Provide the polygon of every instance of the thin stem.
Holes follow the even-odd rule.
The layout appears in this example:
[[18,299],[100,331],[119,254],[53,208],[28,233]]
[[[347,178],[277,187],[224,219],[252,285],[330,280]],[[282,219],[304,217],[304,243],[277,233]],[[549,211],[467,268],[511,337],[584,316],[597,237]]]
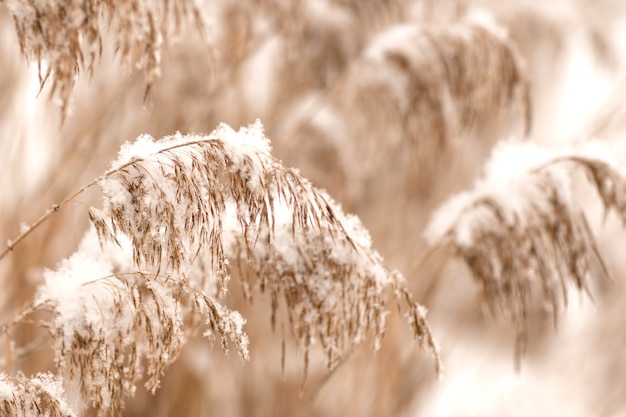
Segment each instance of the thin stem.
[[[9,240],[5,248],[0,254],[0,260],[13,250],[15,246],[25,238],[34,230],[50,217],[70,202],[99,181],[101,177],[99,177],[79,189],[59,203],[52,205],[44,214],[13,240]],[[110,174],[108,172],[104,175]]]
[[439,239],[434,245],[430,246],[423,252],[420,255],[417,259],[412,262],[408,269],[408,273],[405,275],[408,277],[412,275],[418,271],[426,262],[426,261],[430,259],[433,254],[439,250],[445,247],[445,242]]

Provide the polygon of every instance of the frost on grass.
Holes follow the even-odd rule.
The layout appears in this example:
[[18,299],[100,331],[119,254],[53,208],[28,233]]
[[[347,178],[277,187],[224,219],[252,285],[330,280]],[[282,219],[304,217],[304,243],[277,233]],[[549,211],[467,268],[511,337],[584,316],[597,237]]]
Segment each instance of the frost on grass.
[[195,271],[199,261],[224,288],[228,282],[229,260],[250,265],[258,279],[258,288],[271,293],[275,311],[281,294],[285,297],[296,339],[306,348],[319,340],[328,356],[328,364],[331,368],[346,350],[372,334],[377,346],[385,329],[386,306],[393,294],[405,309],[416,338],[437,357],[436,350],[424,317],[424,309],[414,302],[406,290],[400,274],[385,267],[379,254],[372,249],[368,233],[356,217],[344,215],[337,204],[293,170],[271,156],[269,143],[259,122],[237,132],[224,124],[207,136],[184,136],[179,134],[155,141],[146,135],[123,147],[118,158],[100,181],[104,197],[103,216],[111,218],[110,226],[101,226],[100,236],[104,238],[122,233],[130,238],[134,261],[140,268],[171,274],[198,276]]
[[517,334],[516,351],[518,359],[523,352],[527,341],[526,332],[530,300],[537,293],[551,309],[556,323],[559,309],[567,303],[567,284],[571,283],[588,292],[588,283],[594,263],[607,275],[609,274],[599,253],[587,219],[575,200],[572,191],[572,179],[575,171],[582,171],[598,194],[605,209],[614,211],[626,225],[626,178],[607,152],[598,152],[600,145],[557,151],[548,151],[530,143],[507,142],[497,147],[485,168],[484,177],[477,182],[473,189],[454,196],[440,207],[433,217],[426,231],[426,236],[432,246],[443,246],[465,262],[473,275],[481,284],[483,295],[492,314],[513,320]]
[[41,373],[29,378],[21,374],[9,376],[0,372],[0,415],[16,417],[75,417],[76,413],[69,407],[65,398],[65,393],[61,381],[51,374],[45,374]]
[[57,366],[64,374],[65,381],[78,389],[86,405],[93,406],[99,416],[118,415],[123,406],[125,398],[134,395],[137,383],[144,381],[147,388],[153,392],[158,388],[160,378],[167,366],[176,359],[188,336],[193,335],[204,321],[207,327],[206,333],[212,340],[221,335],[224,348],[229,338],[237,345],[242,356],[247,356],[247,340],[242,331],[242,319],[237,313],[231,312],[194,288],[181,278],[160,276],[138,270],[134,267],[128,242],[120,235],[117,240],[119,245],[108,244],[101,249],[95,229],[91,228],[86,234],[80,247],[71,257],[63,261],[56,270],[46,272],[46,283],[40,288],[32,309],[51,312],[51,318],[43,323],[52,336]]
[[126,0],[114,2],[110,0],[75,0],[71,1],[61,0],[5,0],[6,4],[13,18],[22,54],[28,59],[39,63],[41,88],[49,79],[52,84],[51,95],[60,100],[64,117],[77,72],[84,70],[91,73],[101,55],[105,36],[111,36],[122,59],[144,73],[147,93],[160,76],[160,62],[163,43],[187,22],[195,23],[202,31],[204,25],[198,8],[193,0],[167,1]]

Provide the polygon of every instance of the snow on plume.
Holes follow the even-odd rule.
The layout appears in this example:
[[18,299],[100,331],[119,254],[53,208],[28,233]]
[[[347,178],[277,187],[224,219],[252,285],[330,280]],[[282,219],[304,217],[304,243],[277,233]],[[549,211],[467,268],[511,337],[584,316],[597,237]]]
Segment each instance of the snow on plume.
[[81,390],[84,399],[92,399],[99,415],[106,415],[107,410],[119,410],[122,406],[124,397],[132,396],[135,391],[135,383],[146,377],[146,385],[152,389],[156,387],[163,368],[175,359],[184,341],[181,307],[166,284],[136,273],[128,243],[119,235],[120,246],[111,243],[101,248],[95,228],[91,228],[86,233],[77,251],[68,258],[62,261],[56,269],[45,271],[45,284],[39,289],[34,306],[52,310],[53,316],[49,324],[54,341],[55,356],[58,366],[66,375],[66,382]]
[[498,205],[503,208],[508,221],[512,222],[513,215],[520,219],[525,219],[529,205],[544,210],[549,210],[544,188],[540,181],[528,179],[533,175],[541,172],[555,184],[560,198],[565,202],[573,203],[571,174],[564,165],[552,164],[555,160],[580,157],[604,163],[617,172],[625,173],[609,144],[599,141],[586,141],[555,149],[541,147],[536,144],[512,139],[498,144],[494,149],[490,158],[485,165],[483,175],[475,183],[471,190],[462,192],[452,197],[435,212],[425,232],[426,238],[430,245],[442,238],[448,231],[455,229],[456,242],[469,247],[473,244],[472,230],[480,226],[485,219],[486,209],[468,210],[474,202],[487,197],[494,198]]
[[[459,193],[451,198],[438,208],[432,217],[425,231],[425,236],[429,244],[433,244],[454,228],[456,235],[455,239],[460,245],[471,246],[473,242],[472,231],[482,223],[485,219],[483,215],[487,214],[486,210],[471,210],[466,216],[465,211],[476,201],[486,197],[494,198],[501,207],[505,208],[505,213],[511,216],[516,215],[523,219],[525,211],[529,203],[538,204],[544,199],[539,196],[544,192],[536,181],[528,181],[528,174],[544,165],[560,154],[543,148],[529,142],[522,142],[515,140],[508,140],[497,145],[485,166],[483,174],[476,182],[472,190]],[[568,201],[569,199],[569,178],[565,173],[554,170],[549,173],[563,185],[559,190]]]
[[[49,373],[39,373],[35,376],[29,378],[20,373],[16,376],[9,376],[0,372],[0,403],[7,416],[40,417],[40,416],[53,417],[75,417],[76,413],[71,409],[67,402],[65,393],[62,382],[59,378]],[[45,413],[41,412],[45,409]]]
[[[419,344],[430,349],[437,359],[437,353],[424,316],[425,310],[411,299],[400,273],[386,268],[380,255],[372,248],[369,234],[356,216],[345,215],[338,204],[298,173],[272,156],[269,142],[259,121],[251,126],[236,131],[223,124],[208,135],[174,135],[157,140],[143,134],[135,143],[124,145],[117,159],[99,181],[103,194],[102,212],[90,211],[101,240],[114,240],[119,236],[128,236],[135,267],[158,275],[163,274],[212,296],[215,281],[221,294],[226,291],[231,261],[243,263],[254,276],[245,278],[244,288],[257,288],[271,292],[275,300],[285,298],[296,337],[304,349],[320,339],[331,367],[353,346],[372,334],[377,348],[384,333],[387,303],[394,299],[405,311],[409,324]],[[217,303],[209,302],[203,312],[211,317],[217,316],[204,334],[212,339],[218,333],[236,343],[243,357],[247,357],[247,339],[242,331],[244,320],[238,314],[229,312]]]

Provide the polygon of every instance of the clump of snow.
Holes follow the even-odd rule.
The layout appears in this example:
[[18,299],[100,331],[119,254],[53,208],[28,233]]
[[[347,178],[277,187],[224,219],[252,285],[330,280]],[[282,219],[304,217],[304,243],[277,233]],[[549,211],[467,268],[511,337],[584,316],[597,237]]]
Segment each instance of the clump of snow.
[[264,128],[261,122],[257,119],[253,124],[247,127],[243,127],[236,131],[226,124],[222,123],[208,136],[213,136],[223,141],[225,149],[229,156],[237,160],[241,161],[242,156],[247,156],[256,154],[269,155],[271,151],[270,141],[265,137]]
[[226,124],[222,123],[208,135],[183,135],[179,132],[158,140],[147,134],[142,134],[132,143],[126,142],[121,148],[118,154],[118,158],[111,164],[110,171],[116,170],[132,161],[141,160],[158,159],[158,154],[170,148],[179,147],[199,141],[212,139],[222,141],[228,156],[232,158],[236,165],[242,165],[242,157],[257,154],[269,155],[271,148],[269,140],[265,137],[262,123],[257,119],[252,125],[240,129],[236,131]]
[[62,312],[66,313],[71,317],[76,314],[76,295],[82,286],[92,282],[96,279],[110,277],[113,272],[113,267],[107,256],[93,256],[99,244],[97,235],[94,230],[90,229],[83,239],[81,246],[84,250],[79,250],[68,258],[63,260],[55,270],[45,270],[45,284],[39,293],[35,301],[36,304],[44,303],[48,300],[55,300]]
[[473,206],[477,201],[487,198],[494,200],[501,209],[509,225],[516,221],[527,223],[530,206],[534,211],[551,212],[544,182],[549,181],[560,200],[566,204],[574,203],[571,167],[557,161],[570,157],[580,157],[605,162],[615,169],[620,170],[616,157],[607,144],[599,141],[586,141],[574,146],[563,146],[559,149],[552,149],[540,146],[532,142],[510,139],[496,145],[489,160],[485,165],[483,175],[475,183],[472,189],[454,195],[435,211],[424,233],[426,239],[431,246],[447,233],[454,230],[454,240],[462,246],[472,246],[473,242],[473,232],[478,229],[487,230],[492,215],[487,208]]
[[[472,244],[472,239],[473,230],[485,220],[486,210],[475,210],[465,215],[474,202],[486,197],[493,198],[504,210],[510,217],[506,220],[513,221],[511,216],[516,215],[523,220],[525,211],[529,203],[540,204],[543,199],[540,194],[544,192],[536,181],[528,181],[528,175],[546,164],[559,155],[554,152],[540,147],[530,142],[526,142],[510,139],[499,144],[495,147],[489,160],[484,167],[484,173],[471,190],[460,193],[452,197],[438,208],[432,217],[425,231],[426,240],[431,244],[439,240],[452,229],[456,230],[455,240],[460,244],[468,246]],[[560,190],[567,197],[569,182],[568,176],[555,170],[550,173],[564,185]]]
[[263,125],[257,119],[256,122],[248,127],[242,128],[237,132],[225,124],[221,124],[211,135],[222,141],[224,152],[233,164],[231,172],[236,173],[246,179],[248,186],[258,194],[264,193],[262,181],[271,157],[271,150],[270,141],[265,137]]
[[127,142],[123,144],[118,154],[118,159],[111,164],[111,170],[117,169],[123,165],[135,159],[143,159],[160,151],[164,146],[165,142],[158,143],[154,141],[153,137],[147,134],[142,134],[133,143]]

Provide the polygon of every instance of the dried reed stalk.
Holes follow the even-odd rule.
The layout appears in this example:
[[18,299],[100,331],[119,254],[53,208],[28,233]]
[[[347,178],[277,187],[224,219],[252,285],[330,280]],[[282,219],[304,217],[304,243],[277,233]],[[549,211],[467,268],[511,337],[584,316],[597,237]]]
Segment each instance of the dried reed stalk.
[[[516,357],[518,361],[526,347],[529,309],[535,292],[540,291],[540,300],[550,307],[556,325],[559,311],[567,302],[567,288],[569,283],[589,293],[588,285],[593,265],[599,266],[605,276],[610,276],[600,253],[586,217],[572,196],[572,177],[576,169],[582,169],[599,196],[605,209],[614,211],[626,225],[626,178],[614,164],[600,157],[586,157],[584,152],[545,152],[529,144],[507,144],[496,149],[484,178],[470,191],[457,195],[440,207],[427,229],[427,236],[433,247],[443,246],[466,263],[475,279],[480,282],[483,295],[491,314],[512,320],[516,331]],[[508,162],[511,173],[503,175],[502,169]],[[514,165],[511,158],[519,159]]]

